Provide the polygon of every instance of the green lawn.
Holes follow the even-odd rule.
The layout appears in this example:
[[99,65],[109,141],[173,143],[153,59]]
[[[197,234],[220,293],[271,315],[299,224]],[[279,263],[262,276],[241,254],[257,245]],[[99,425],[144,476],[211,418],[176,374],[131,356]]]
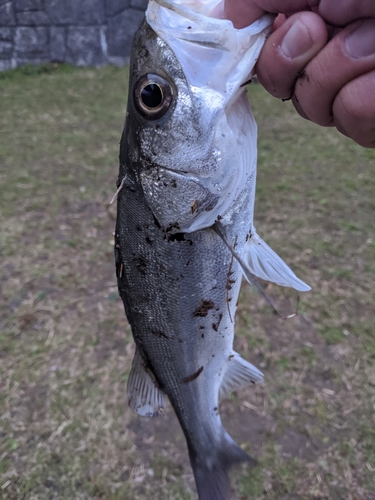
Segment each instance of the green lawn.
[[[137,418],[126,406],[125,389],[134,348],[116,288],[112,247],[113,209],[107,205],[115,190],[119,140],[125,115],[128,70],[109,67],[98,70],[48,66],[0,73],[0,497],[5,500],[94,499],[116,500],[195,499],[194,484],[184,439],[171,409],[165,418],[150,420]],[[233,471],[238,499],[293,499],[372,500],[375,494],[375,151],[360,148],[333,130],[316,127],[298,117],[290,104],[270,98],[259,85],[251,84],[248,92],[259,126],[259,168],[255,223],[259,233],[314,290],[301,296],[298,317],[287,321],[275,317],[259,295],[244,283],[237,316],[236,349],[265,372],[266,384],[243,390],[221,404],[224,423],[231,434],[260,463],[256,468]]]

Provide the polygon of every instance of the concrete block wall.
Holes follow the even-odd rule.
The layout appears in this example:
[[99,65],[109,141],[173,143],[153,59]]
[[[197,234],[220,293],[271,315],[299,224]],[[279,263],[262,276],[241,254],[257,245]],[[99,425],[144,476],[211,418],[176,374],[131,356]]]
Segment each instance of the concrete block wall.
[[134,33],[143,18],[147,0],[0,0],[0,71],[31,63],[64,62],[79,66],[102,66],[108,64],[124,65],[128,62]]

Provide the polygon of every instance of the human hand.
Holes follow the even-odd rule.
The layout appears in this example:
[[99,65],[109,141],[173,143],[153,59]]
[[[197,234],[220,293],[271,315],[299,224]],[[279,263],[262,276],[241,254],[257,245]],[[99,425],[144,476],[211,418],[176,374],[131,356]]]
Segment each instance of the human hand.
[[321,0],[224,0],[220,17],[229,18],[239,28],[249,25],[267,11],[278,14],[273,30],[263,49],[256,67],[257,76],[264,87],[274,96],[283,99],[291,98],[295,107],[300,115],[322,126],[334,126],[342,133],[363,146],[375,148],[375,0],[347,0],[343,1]]

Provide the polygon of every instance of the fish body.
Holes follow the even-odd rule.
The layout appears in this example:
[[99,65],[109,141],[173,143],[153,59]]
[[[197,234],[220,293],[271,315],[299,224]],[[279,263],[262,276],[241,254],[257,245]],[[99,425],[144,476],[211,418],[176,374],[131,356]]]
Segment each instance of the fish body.
[[[123,224],[117,226],[117,269],[119,288],[137,348],[128,389],[130,406],[141,415],[152,416],[162,412],[165,407],[164,394],[168,396],[177,415],[187,440],[190,457],[201,499],[226,498],[228,487],[225,470],[230,465],[247,459],[246,455],[231,439],[222,426],[218,410],[220,393],[226,395],[246,383],[262,381],[262,374],[233,351],[233,322],[242,273],[240,267],[212,229],[168,237],[155,219],[143,196],[129,184],[124,186],[119,201],[119,214]],[[207,494],[201,489],[208,486]]]
[[[208,62],[222,55],[230,61],[226,54],[230,32],[215,33],[215,22],[193,12],[181,2],[151,1],[144,21],[134,37],[131,61],[127,117],[120,148],[119,190],[115,242],[116,271],[119,290],[136,345],[136,350],[128,383],[128,404],[141,416],[156,416],[164,411],[167,395],[175,411],[185,435],[200,500],[225,500],[229,494],[228,468],[238,462],[251,460],[231,438],[222,426],[218,409],[220,399],[245,385],[263,380],[262,373],[233,351],[234,319],[243,271],[302,289],[306,287],[257,235],[253,226],[256,161],[256,128],[241,82],[250,73],[247,48],[232,39],[239,52],[230,72],[223,76],[218,70],[213,81],[199,73],[199,64],[191,64],[192,52],[200,51]],[[263,36],[270,22],[266,20],[256,27],[257,36]],[[226,244],[215,229],[216,223],[225,234]],[[179,23],[185,23],[186,41]],[[170,33],[169,26],[175,26],[175,33]]]

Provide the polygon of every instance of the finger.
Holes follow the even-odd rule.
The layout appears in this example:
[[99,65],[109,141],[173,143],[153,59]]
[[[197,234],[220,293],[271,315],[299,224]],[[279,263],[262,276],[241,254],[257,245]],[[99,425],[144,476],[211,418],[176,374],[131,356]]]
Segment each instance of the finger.
[[299,74],[308,63],[322,48],[326,44],[327,38],[327,32],[324,21],[319,16],[311,12],[303,12],[291,16],[275,31],[268,38],[260,55],[256,68],[256,72],[259,80],[266,89],[269,92],[276,97],[284,99],[290,98],[293,93],[294,86]]
[[339,91],[352,80],[375,69],[375,20],[354,22],[333,38],[306,67],[296,83],[293,99],[296,108],[300,113],[319,125],[328,126],[333,125],[332,107],[335,98]]
[[360,145],[364,147],[375,148],[375,70],[358,77],[351,81],[345,86],[341,90],[336,97],[333,104],[333,117],[335,126],[345,135],[351,138]]
[[264,12],[277,13],[287,13],[298,12],[304,10],[312,10],[322,16],[325,21],[337,26],[344,26],[359,19],[375,17],[375,4],[374,0],[341,0],[339,7],[336,0],[284,0],[281,5],[280,0],[223,0],[225,5],[222,9],[223,17],[231,20],[236,28],[242,28],[250,24],[259,18]]
[[251,24],[261,17],[265,12],[265,11],[254,2],[246,0],[225,0],[224,5],[224,13],[223,17],[227,19],[231,20],[235,28],[240,29],[245,27]]
[[249,25],[261,17],[266,12],[277,14],[282,13],[298,12],[304,10],[309,10],[318,6],[319,4],[319,0],[284,0],[281,4],[280,0],[224,0],[224,17],[232,21],[235,27],[239,29]]
[[318,13],[328,22],[338,26],[344,26],[359,19],[375,17],[375,4],[374,0],[341,0],[339,6],[337,0],[321,0],[318,9]]
[[273,24],[272,31],[273,32],[280,28],[287,18],[287,15],[285,14],[278,14]]

